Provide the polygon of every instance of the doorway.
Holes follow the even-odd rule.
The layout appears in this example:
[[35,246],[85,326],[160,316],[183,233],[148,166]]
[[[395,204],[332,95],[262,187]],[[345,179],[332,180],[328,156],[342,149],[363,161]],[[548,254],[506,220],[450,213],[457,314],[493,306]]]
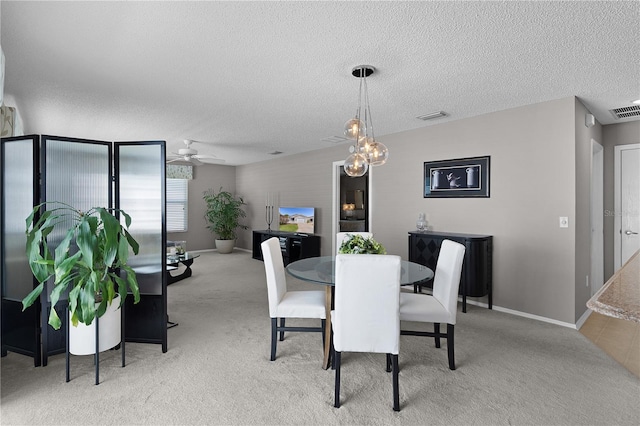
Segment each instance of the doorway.
[[591,237],[590,241],[591,249],[591,262],[590,283],[592,296],[601,288],[604,282],[604,202],[603,198],[604,194],[604,153],[603,146],[596,141],[592,139],[591,180],[591,212],[590,216],[591,230]]
[[[364,176],[355,178],[347,176],[343,169],[344,161],[337,161],[332,164],[333,187],[332,202],[332,239],[339,232],[363,232],[367,231],[372,232],[371,219],[371,212],[372,200],[370,188],[371,184],[372,168],[370,167]],[[335,255],[336,247],[332,242],[332,254]]]
[[614,204],[614,269],[618,270],[640,247],[640,144],[614,146]]

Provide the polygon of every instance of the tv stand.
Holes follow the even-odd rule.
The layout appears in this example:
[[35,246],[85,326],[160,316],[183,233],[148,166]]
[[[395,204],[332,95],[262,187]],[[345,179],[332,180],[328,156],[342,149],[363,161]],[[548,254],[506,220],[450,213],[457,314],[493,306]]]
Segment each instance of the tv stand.
[[294,261],[305,258],[320,256],[320,237],[315,235],[276,231],[264,230],[255,231],[253,231],[252,254],[253,259],[263,260],[261,248],[261,243],[273,237],[275,237],[279,239],[283,260],[285,266]]

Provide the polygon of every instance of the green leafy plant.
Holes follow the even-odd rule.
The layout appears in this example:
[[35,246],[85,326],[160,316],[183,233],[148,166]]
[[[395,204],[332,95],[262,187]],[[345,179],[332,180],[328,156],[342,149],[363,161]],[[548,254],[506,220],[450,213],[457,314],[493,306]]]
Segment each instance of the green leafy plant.
[[339,254],[386,254],[385,248],[378,242],[371,238],[364,238],[363,236],[356,234],[348,234],[344,241],[342,243],[339,249]]
[[241,197],[236,197],[227,191],[223,191],[221,187],[218,193],[211,189],[204,192],[203,198],[207,206],[205,217],[208,223],[207,227],[222,240],[234,240],[237,238],[236,233],[237,228],[248,229],[248,226],[239,223],[239,219],[246,217],[246,212],[241,208],[246,204]]
[[[51,291],[49,295],[52,307],[49,318],[49,324],[56,330],[60,328],[61,321],[54,307],[63,293],[70,287],[68,299],[72,325],[77,326],[78,322],[90,325],[95,317],[101,317],[116,295],[116,288],[120,298],[120,306],[123,305],[129,288],[134,296],[134,303],[138,303],[140,299],[139,289],[135,273],[127,263],[130,247],[136,255],[139,249],[138,244],[128,231],[131,221],[131,217],[121,210],[96,207],[84,212],[64,203],[58,202],[47,202],[36,206],[26,220],[26,232],[27,236],[26,251],[30,267],[39,284],[22,302],[24,311],[36,301],[50,278],[54,279]],[[47,238],[55,228],[64,226],[68,227],[64,237],[52,253],[47,243]],[[120,213],[125,219],[126,226],[122,225],[110,211]],[[54,207],[45,211],[35,220],[37,212],[45,205]],[[126,272],[126,280],[119,275],[119,271]]]

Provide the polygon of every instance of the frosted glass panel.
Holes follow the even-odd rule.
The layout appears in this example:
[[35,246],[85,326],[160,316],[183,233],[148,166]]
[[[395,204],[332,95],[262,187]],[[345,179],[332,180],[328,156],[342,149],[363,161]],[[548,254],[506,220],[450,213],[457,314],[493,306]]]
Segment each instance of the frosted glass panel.
[[46,140],[46,201],[61,201],[85,211],[93,207],[109,207],[110,171],[109,144],[88,143],[54,140]]
[[2,235],[4,239],[4,255],[2,268],[4,273],[3,288],[2,294],[5,299],[20,300],[26,296],[33,288],[33,280],[25,252],[26,239],[25,228],[25,220],[33,209],[34,187],[34,151],[32,138],[18,141],[3,142],[4,150],[2,174],[3,172],[3,195],[2,204],[4,211],[4,227]]
[[[110,143],[96,142],[81,142],[77,141],[45,139],[44,144],[46,163],[45,174],[46,180],[44,200],[48,202],[55,201],[63,202],[83,211],[87,211],[93,207],[110,207]],[[67,223],[62,226],[58,226],[48,237],[47,241],[52,251],[62,241],[68,228],[73,225],[70,218]],[[49,286],[53,285],[50,281]],[[52,206],[46,209],[56,207]]]
[[136,145],[119,145],[118,169],[119,193],[119,207],[132,217],[130,231],[141,247],[138,256],[130,258],[130,265],[135,269],[145,273],[138,272],[137,277],[141,293],[148,294],[162,294],[162,276],[166,250],[163,244],[163,218],[164,188],[163,173],[164,167],[162,145],[152,144],[140,144]]

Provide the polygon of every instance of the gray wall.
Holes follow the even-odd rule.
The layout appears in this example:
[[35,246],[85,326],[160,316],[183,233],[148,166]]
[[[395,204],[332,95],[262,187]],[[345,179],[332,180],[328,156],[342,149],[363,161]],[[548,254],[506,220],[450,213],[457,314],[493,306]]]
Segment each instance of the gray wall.
[[606,211],[615,212],[614,197],[614,147],[617,145],[623,145],[640,143],[640,121],[633,121],[624,123],[603,126],[604,166],[604,186],[605,190],[604,199],[605,219],[604,217],[605,264],[604,275],[605,281],[614,274],[614,218],[613,214],[607,215]]
[[[407,231],[414,230],[418,213],[425,212],[430,226],[436,230],[494,235],[494,303],[499,306],[574,324],[577,313],[575,306],[575,281],[576,142],[575,129],[576,103],[573,97],[484,115],[381,137],[390,150],[390,158],[385,166],[375,168],[372,177],[372,231],[388,252],[408,258]],[[346,158],[348,144],[331,148],[237,168],[236,188],[255,204],[250,225],[255,229],[267,228],[263,218],[264,192],[277,190],[282,205],[310,205],[318,208],[317,233],[322,236],[322,254],[331,254],[332,162]],[[467,157],[491,155],[491,197],[487,199],[425,199],[422,195],[424,161]],[[571,226],[567,229],[559,229],[558,216],[568,216]],[[239,245],[251,247],[251,232],[245,232]]]
[[236,191],[236,168],[231,166],[217,165],[210,165],[194,166],[194,178],[188,182],[188,231],[179,233],[167,233],[167,240],[182,240],[187,241],[187,251],[209,249],[215,248],[214,236],[206,227],[207,223],[204,218],[205,210],[205,204],[202,198],[203,194],[207,189],[212,188],[216,191],[221,187],[233,193]]
[[[586,277],[590,272],[590,208],[591,140],[596,140],[605,147],[605,209],[613,211],[613,145],[640,143],[640,122],[585,128],[584,117],[589,112],[576,98],[572,97],[512,109],[386,136],[379,138],[390,148],[390,159],[385,166],[374,168],[370,193],[373,205],[372,230],[388,252],[408,258],[407,232],[414,229],[419,212],[425,212],[432,230],[494,235],[494,305],[574,324],[585,311],[591,290],[586,286]],[[346,159],[348,143],[333,147],[237,168],[236,183],[238,189],[250,202],[250,226],[254,229],[265,229],[264,200],[266,192],[278,192],[280,205],[315,206],[317,216],[316,231],[322,238],[322,254],[331,254],[332,162]],[[487,199],[425,199],[422,195],[424,161],[491,155],[491,197]],[[605,279],[613,273],[613,217],[605,217]],[[244,231],[237,246],[251,248],[251,231]],[[568,216],[570,226],[566,229],[559,228],[559,216]]]
[[[575,139],[576,207],[575,228],[575,320],[576,322],[586,310],[586,302],[591,298],[591,286],[587,287],[587,278],[591,273],[591,180],[592,158],[592,140],[602,144],[602,127],[599,123],[588,129],[585,124],[585,116],[590,113],[582,103],[575,99],[575,128],[576,132]],[[593,282],[589,278],[589,283]]]
[[[331,255],[332,229],[332,162],[346,159],[347,153],[347,144],[280,158],[273,160],[237,167],[236,178],[237,191],[244,195],[249,202],[247,210],[250,227],[255,230],[267,229],[265,218],[265,196],[267,192],[276,193],[276,216],[278,206],[290,206],[315,207],[315,233],[321,236],[321,250],[324,255]],[[251,248],[252,234],[250,230],[240,232],[237,247]],[[276,218],[272,228],[278,223]]]

